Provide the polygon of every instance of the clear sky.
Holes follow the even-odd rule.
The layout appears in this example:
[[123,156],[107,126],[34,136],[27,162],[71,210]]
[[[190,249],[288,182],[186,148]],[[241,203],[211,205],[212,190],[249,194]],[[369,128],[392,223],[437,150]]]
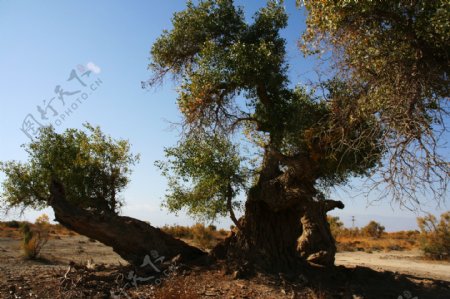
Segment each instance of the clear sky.
[[[43,124],[53,123],[59,132],[69,127],[80,128],[83,122],[101,126],[104,132],[118,138],[125,138],[131,141],[133,152],[141,154],[141,161],[134,169],[130,185],[123,194],[127,204],[122,214],[148,221],[157,226],[168,224],[193,224],[192,220],[182,213],[178,217],[161,210],[160,206],[166,187],[166,181],[153,165],[154,161],[163,158],[163,149],[176,143],[178,132],[170,129],[170,122],[176,122],[180,117],[175,102],[175,85],[169,82],[161,87],[150,91],[141,89],[141,82],[151,76],[147,69],[150,47],[163,30],[171,27],[170,19],[174,12],[184,9],[184,0],[158,1],[86,1],[64,1],[0,0],[0,112],[0,160],[25,160],[26,156],[20,145],[30,140],[21,130],[24,123],[30,121],[30,115]],[[369,207],[366,199],[339,190],[333,193],[333,198],[343,200],[346,205],[345,211],[334,212],[350,227],[352,214],[356,217],[356,226],[365,225],[371,218],[383,223],[388,230],[415,229],[415,213],[401,210],[387,199]],[[288,59],[291,66],[290,77],[294,84],[312,78],[315,61],[311,58],[305,59],[295,45],[304,27],[304,12],[295,8],[294,0],[286,0],[286,6],[290,16],[288,28],[282,32],[288,43]],[[266,2],[239,0],[236,4],[243,5],[249,19],[255,10]],[[422,208],[437,215],[449,207],[436,208],[436,203],[430,203]],[[79,75],[88,69],[92,71],[90,76],[80,77],[85,86],[74,77],[69,81],[72,70]],[[29,211],[23,216],[30,221],[43,212]],[[227,219],[222,219],[216,224],[226,227],[231,223]],[[38,105],[47,119],[43,121]],[[84,99],[76,100],[86,91]],[[18,218],[14,213],[7,218]],[[64,103],[58,97],[62,92]],[[52,210],[44,210],[51,216]],[[81,90],[76,94],[68,94]]]

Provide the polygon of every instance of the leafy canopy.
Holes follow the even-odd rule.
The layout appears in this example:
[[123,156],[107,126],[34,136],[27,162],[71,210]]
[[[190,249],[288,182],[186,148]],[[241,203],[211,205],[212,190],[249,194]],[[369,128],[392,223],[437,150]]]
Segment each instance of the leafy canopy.
[[61,134],[56,133],[52,127],[42,128],[38,138],[25,146],[28,156],[28,161],[24,162],[11,161],[0,163],[0,170],[6,174],[6,180],[2,183],[3,191],[1,195],[2,206],[23,209],[27,207],[41,209],[49,206],[50,192],[50,185],[53,178],[59,180],[64,186],[67,200],[82,208],[103,213],[117,213],[123,203],[118,194],[125,188],[129,181],[128,177],[131,172],[130,166],[139,161],[139,156],[130,154],[130,143],[125,140],[115,140],[103,134],[100,128],[85,124],[88,133],[75,129],[69,129]]
[[[169,176],[169,188],[171,192],[167,195],[165,206],[172,212],[176,212],[186,207],[188,214],[201,220],[212,221],[218,216],[226,216],[228,212],[227,203],[246,187],[246,180],[248,176],[248,170],[244,165],[236,147],[228,140],[217,135],[207,136],[198,134],[182,142],[176,147],[165,149],[170,161],[157,161],[156,165],[161,169],[164,175]],[[232,205],[235,209],[240,207],[238,202],[233,202]]]
[[307,8],[307,29],[302,36],[300,44],[305,54],[316,54],[325,59],[332,53],[329,65],[332,69],[331,74],[337,77],[353,90],[359,92],[353,94],[352,105],[347,105],[346,110],[356,110],[355,117],[366,118],[374,115],[378,123],[364,134],[380,134],[380,142],[384,149],[385,161],[380,178],[392,195],[402,203],[407,203],[407,198],[418,204],[420,191],[425,189],[424,196],[445,197],[450,171],[447,159],[440,150],[442,143],[440,137],[447,132],[444,122],[448,121],[450,54],[450,2],[446,0],[427,1],[423,0],[400,0],[396,1],[374,0],[325,0],[321,1],[307,0],[298,0],[297,3]]
[[[313,172],[308,174],[308,180],[325,182],[329,185],[345,181],[350,175],[363,175],[379,161],[380,149],[376,142],[376,136],[362,136],[363,129],[371,126],[375,118],[356,119],[351,112],[338,113],[340,106],[346,104],[344,89],[349,88],[332,81],[333,89],[326,97],[318,97],[303,87],[291,88],[287,75],[286,43],[279,33],[287,24],[287,16],[282,1],[270,1],[254,15],[252,23],[247,23],[242,9],[235,7],[232,0],[204,0],[195,4],[190,0],[185,10],[174,14],[172,21],[173,29],[164,32],[156,41],[151,50],[152,61],[149,66],[154,76],[147,82],[150,86],[159,83],[167,75],[172,75],[179,83],[177,104],[183,115],[183,137],[178,146],[165,150],[169,161],[158,163],[169,178],[169,193],[165,201],[171,211],[187,208],[192,214],[212,216],[223,212],[227,181],[232,183],[233,195],[237,195],[240,183],[256,178],[243,169],[248,166],[247,159],[237,145],[243,135],[263,151],[275,152],[280,158],[280,166],[290,170],[298,157],[306,158],[312,165]],[[362,145],[357,150],[347,147],[338,147],[338,141],[345,140],[349,141],[356,137]],[[326,136],[322,132],[326,130],[334,132]]]

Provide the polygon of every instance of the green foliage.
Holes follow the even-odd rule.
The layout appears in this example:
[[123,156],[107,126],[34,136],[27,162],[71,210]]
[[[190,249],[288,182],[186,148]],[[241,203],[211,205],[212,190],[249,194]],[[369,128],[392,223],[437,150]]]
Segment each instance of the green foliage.
[[366,226],[361,229],[362,234],[363,234],[366,236],[374,238],[379,238],[383,235],[385,228],[385,227],[374,221],[370,221]]
[[[287,15],[282,1],[270,1],[254,15],[252,23],[247,23],[241,9],[235,7],[232,0],[205,0],[194,4],[190,1],[184,11],[176,13],[172,20],[173,28],[163,33],[154,44],[151,50],[152,61],[149,66],[155,76],[148,82],[151,87],[169,73],[179,80],[178,105],[184,117],[183,125],[183,140],[176,147],[166,150],[167,163],[157,162],[164,175],[169,176],[169,191],[165,204],[173,212],[186,208],[191,215],[207,219],[226,214],[227,184],[233,185],[233,198],[239,188],[248,190],[245,181],[256,182],[261,165],[256,165],[252,176],[248,176],[237,161],[248,161],[256,157],[244,153],[234,144],[241,140],[243,135],[262,152],[269,148],[293,161],[298,157],[307,157],[314,172],[308,180],[328,186],[343,182],[352,175],[364,175],[379,162],[381,150],[376,141],[377,135],[362,135],[363,128],[372,126],[373,117],[353,121],[350,113],[335,114],[338,103],[335,98],[318,97],[304,87],[291,88],[287,75],[285,40],[280,35],[280,31],[287,26]],[[363,146],[352,148],[352,140],[357,140]],[[295,162],[285,165],[280,162],[280,166],[291,168]],[[347,146],[341,146],[341,140],[348,141]],[[339,95],[346,93],[342,88]]]
[[[427,1],[423,0],[412,1],[354,0],[297,0],[298,4],[304,6],[308,12],[307,17],[307,30],[302,34],[301,47],[305,54],[316,54],[325,59],[331,58],[331,65],[326,76],[338,78],[352,91],[349,100],[342,110],[350,112],[353,120],[370,120],[369,125],[356,128],[361,136],[375,136],[385,158],[385,163],[379,165],[381,170],[378,182],[384,185],[384,196],[392,196],[402,204],[413,207],[420,203],[419,189],[434,195],[435,199],[446,198],[450,170],[447,156],[441,149],[440,137],[448,131],[445,124],[448,119],[449,108],[448,101],[450,94],[449,84],[450,62],[450,2],[446,0]],[[360,152],[364,154],[367,143],[352,142],[351,146],[356,149],[361,148]],[[348,146],[347,138],[341,142],[344,148]]]
[[157,81],[169,72],[181,79],[181,83],[178,102],[181,111],[185,116],[188,123],[201,123],[206,126],[216,123],[226,123],[242,117],[251,117],[246,113],[238,109],[233,101],[237,95],[244,93],[249,100],[247,105],[258,112],[253,117],[259,120],[267,130],[275,129],[271,120],[276,114],[276,110],[269,110],[258,102],[258,94],[262,93],[257,86],[264,82],[264,93],[270,93],[272,102],[281,101],[286,89],[285,42],[279,35],[279,30],[287,25],[287,16],[282,6],[275,1],[269,1],[267,7],[260,10],[254,17],[254,23],[250,25],[246,24],[242,10],[235,8],[232,0],[200,1],[197,6],[189,2],[186,10],[175,14],[172,20],[173,30],[164,32],[151,49],[152,61],[149,67],[153,72],[155,77],[150,83]]
[[[302,1],[308,11],[307,29],[303,36],[303,50],[307,53],[327,50],[327,46],[331,46],[342,71],[359,84],[368,84],[367,99],[359,103],[362,109],[379,112],[397,130],[404,132],[415,130],[421,131],[425,128],[413,126],[426,126],[437,119],[431,116],[445,106],[445,97],[449,96],[449,80],[450,16],[450,2],[445,0],[429,1],[374,1],[370,0],[356,1],[327,1]],[[402,120],[418,121],[408,126]]]
[[[199,133],[190,135],[187,139],[179,143],[177,147],[167,148],[166,152],[167,162],[159,161],[155,163],[161,170],[163,174],[169,178],[169,187],[164,206],[174,213],[186,207],[189,214],[201,220],[213,221],[219,215],[224,216],[228,213],[227,201],[233,199],[245,186],[247,174],[245,168],[241,165],[242,161],[238,154],[237,148],[228,140],[222,136],[216,135],[210,136]],[[234,208],[239,208],[240,204],[234,200],[232,204]]]
[[419,236],[421,250],[428,256],[435,259],[450,259],[450,211],[442,214],[439,223],[434,215],[429,214],[424,217],[418,217],[417,220],[420,230],[420,238]]
[[3,191],[1,195],[2,204],[8,208],[30,208],[41,209],[49,205],[51,179],[59,179],[65,188],[66,198],[79,207],[100,212],[117,212],[123,203],[118,197],[119,192],[124,189],[128,182],[128,176],[131,172],[129,167],[137,161],[139,157],[129,153],[130,146],[127,140],[115,140],[103,134],[100,129],[86,124],[85,127],[90,134],[80,130],[70,129],[61,134],[56,133],[52,127],[43,128],[40,133],[39,138],[25,146],[28,156],[28,161],[24,163],[15,161],[0,163],[0,170],[5,173],[6,179],[3,183]]

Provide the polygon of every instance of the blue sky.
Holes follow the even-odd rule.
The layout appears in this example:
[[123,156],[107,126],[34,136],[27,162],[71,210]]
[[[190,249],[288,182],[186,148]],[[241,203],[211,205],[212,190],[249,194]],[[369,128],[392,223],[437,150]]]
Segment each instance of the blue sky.
[[[75,101],[81,93],[65,98],[65,107],[57,98],[51,103],[59,116],[69,109],[73,102],[77,104],[64,120],[59,118],[57,130],[61,131],[67,128],[80,128],[84,121],[99,126],[113,137],[130,139],[134,153],[141,153],[141,161],[134,169],[131,184],[123,194],[127,204],[122,213],[148,221],[155,225],[174,224],[192,224],[192,220],[182,213],[178,217],[161,210],[160,206],[166,187],[166,181],[153,165],[154,160],[163,159],[163,148],[176,143],[178,132],[170,129],[170,122],[176,122],[180,117],[175,102],[175,85],[169,82],[155,90],[142,90],[140,82],[149,78],[150,74],[147,69],[150,47],[163,30],[171,27],[170,19],[173,13],[183,9],[186,3],[182,0],[162,1],[26,1],[0,0],[0,99],[1,107],[0,130],[0,160],[25,160],[26,156],[20,145],[27,142],[28,138],[20,129],[28,113],[43,123],[36,106],[44,107],[44,100],[48,102],[55,96],[55,87],[60,85],[65,92],[86,91],[88,96],[85,100]],[[365,198],[351,198],[351,194],[341,191],[334,192],[333,197],[344,201],[347,208],[343,211],[335,212],[347,225],[351,225],[351,215],[356,216],[356,225],[365,225],[371,218],[380,221],[390,230],[415,228],[415,213],[401,210],[387,199],[369,207]],[[304,81],[312,77],[315,61],[311,58],[305,59],[295,45],[304,27],[304,12],[296,9],[293,0],[288,0],[286,4],[290,17],[289,26],[283,33],[288,42],[288,59],[291,66],[290,76],[293,83]],[[86,66],[89,62],[98,67],[97,73],[85,78],[88,87],[81,86],[75,80],[67,81],[72,70],[79,71],[78,65]],[[236,3],[244,6],[248,17],[265,1],[241,1]],[[436,208],[436,203],[430,203],[422,208],[438,215],[448,207]],[[30,221],[43,212],[29,211],[23,216]],[[88,88],[98,78],[101,83],[95,91]],[[231,223],[227,219],[221,219],[217,225],[226,227]],[[49,121],[56,122],[52,111],[48,110]],[[10,214],[8,218],[17,218],[17,214]],[[51,210],[44,211],[52,216]]]

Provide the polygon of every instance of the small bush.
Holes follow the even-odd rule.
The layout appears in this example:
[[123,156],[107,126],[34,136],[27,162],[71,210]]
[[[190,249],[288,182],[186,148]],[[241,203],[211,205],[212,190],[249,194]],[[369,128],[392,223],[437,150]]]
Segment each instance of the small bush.
[[417,218],[418,225],[420,229],[420,233],[419,240],[420,247],[424,254],[434,259],[450,259],[450,211],[449,211],[441,215],[440,221],[438,222],[435,216],[430,214],[424,217]]
[[49,226],[50,224],[49,218],[48,215],[44,214],[42,214],[42,215],[38,217],[35,221],[35,224],[39,226]]
[[41,251],[43,247],[48,241],[48,233],[45,229],[41,227],[37,227],[37,229],[33,231],[28,223],[26,223],[21,226],[21,230],[23,238],[22,248],[25,257],[29,259],[33,259],[37,258]]
[[367,236],[369,237],[376,238],[380,238],[384,232],[385,228],[385,227],[374,221],[370,221],[368,225],[362,228],[362,233]]

